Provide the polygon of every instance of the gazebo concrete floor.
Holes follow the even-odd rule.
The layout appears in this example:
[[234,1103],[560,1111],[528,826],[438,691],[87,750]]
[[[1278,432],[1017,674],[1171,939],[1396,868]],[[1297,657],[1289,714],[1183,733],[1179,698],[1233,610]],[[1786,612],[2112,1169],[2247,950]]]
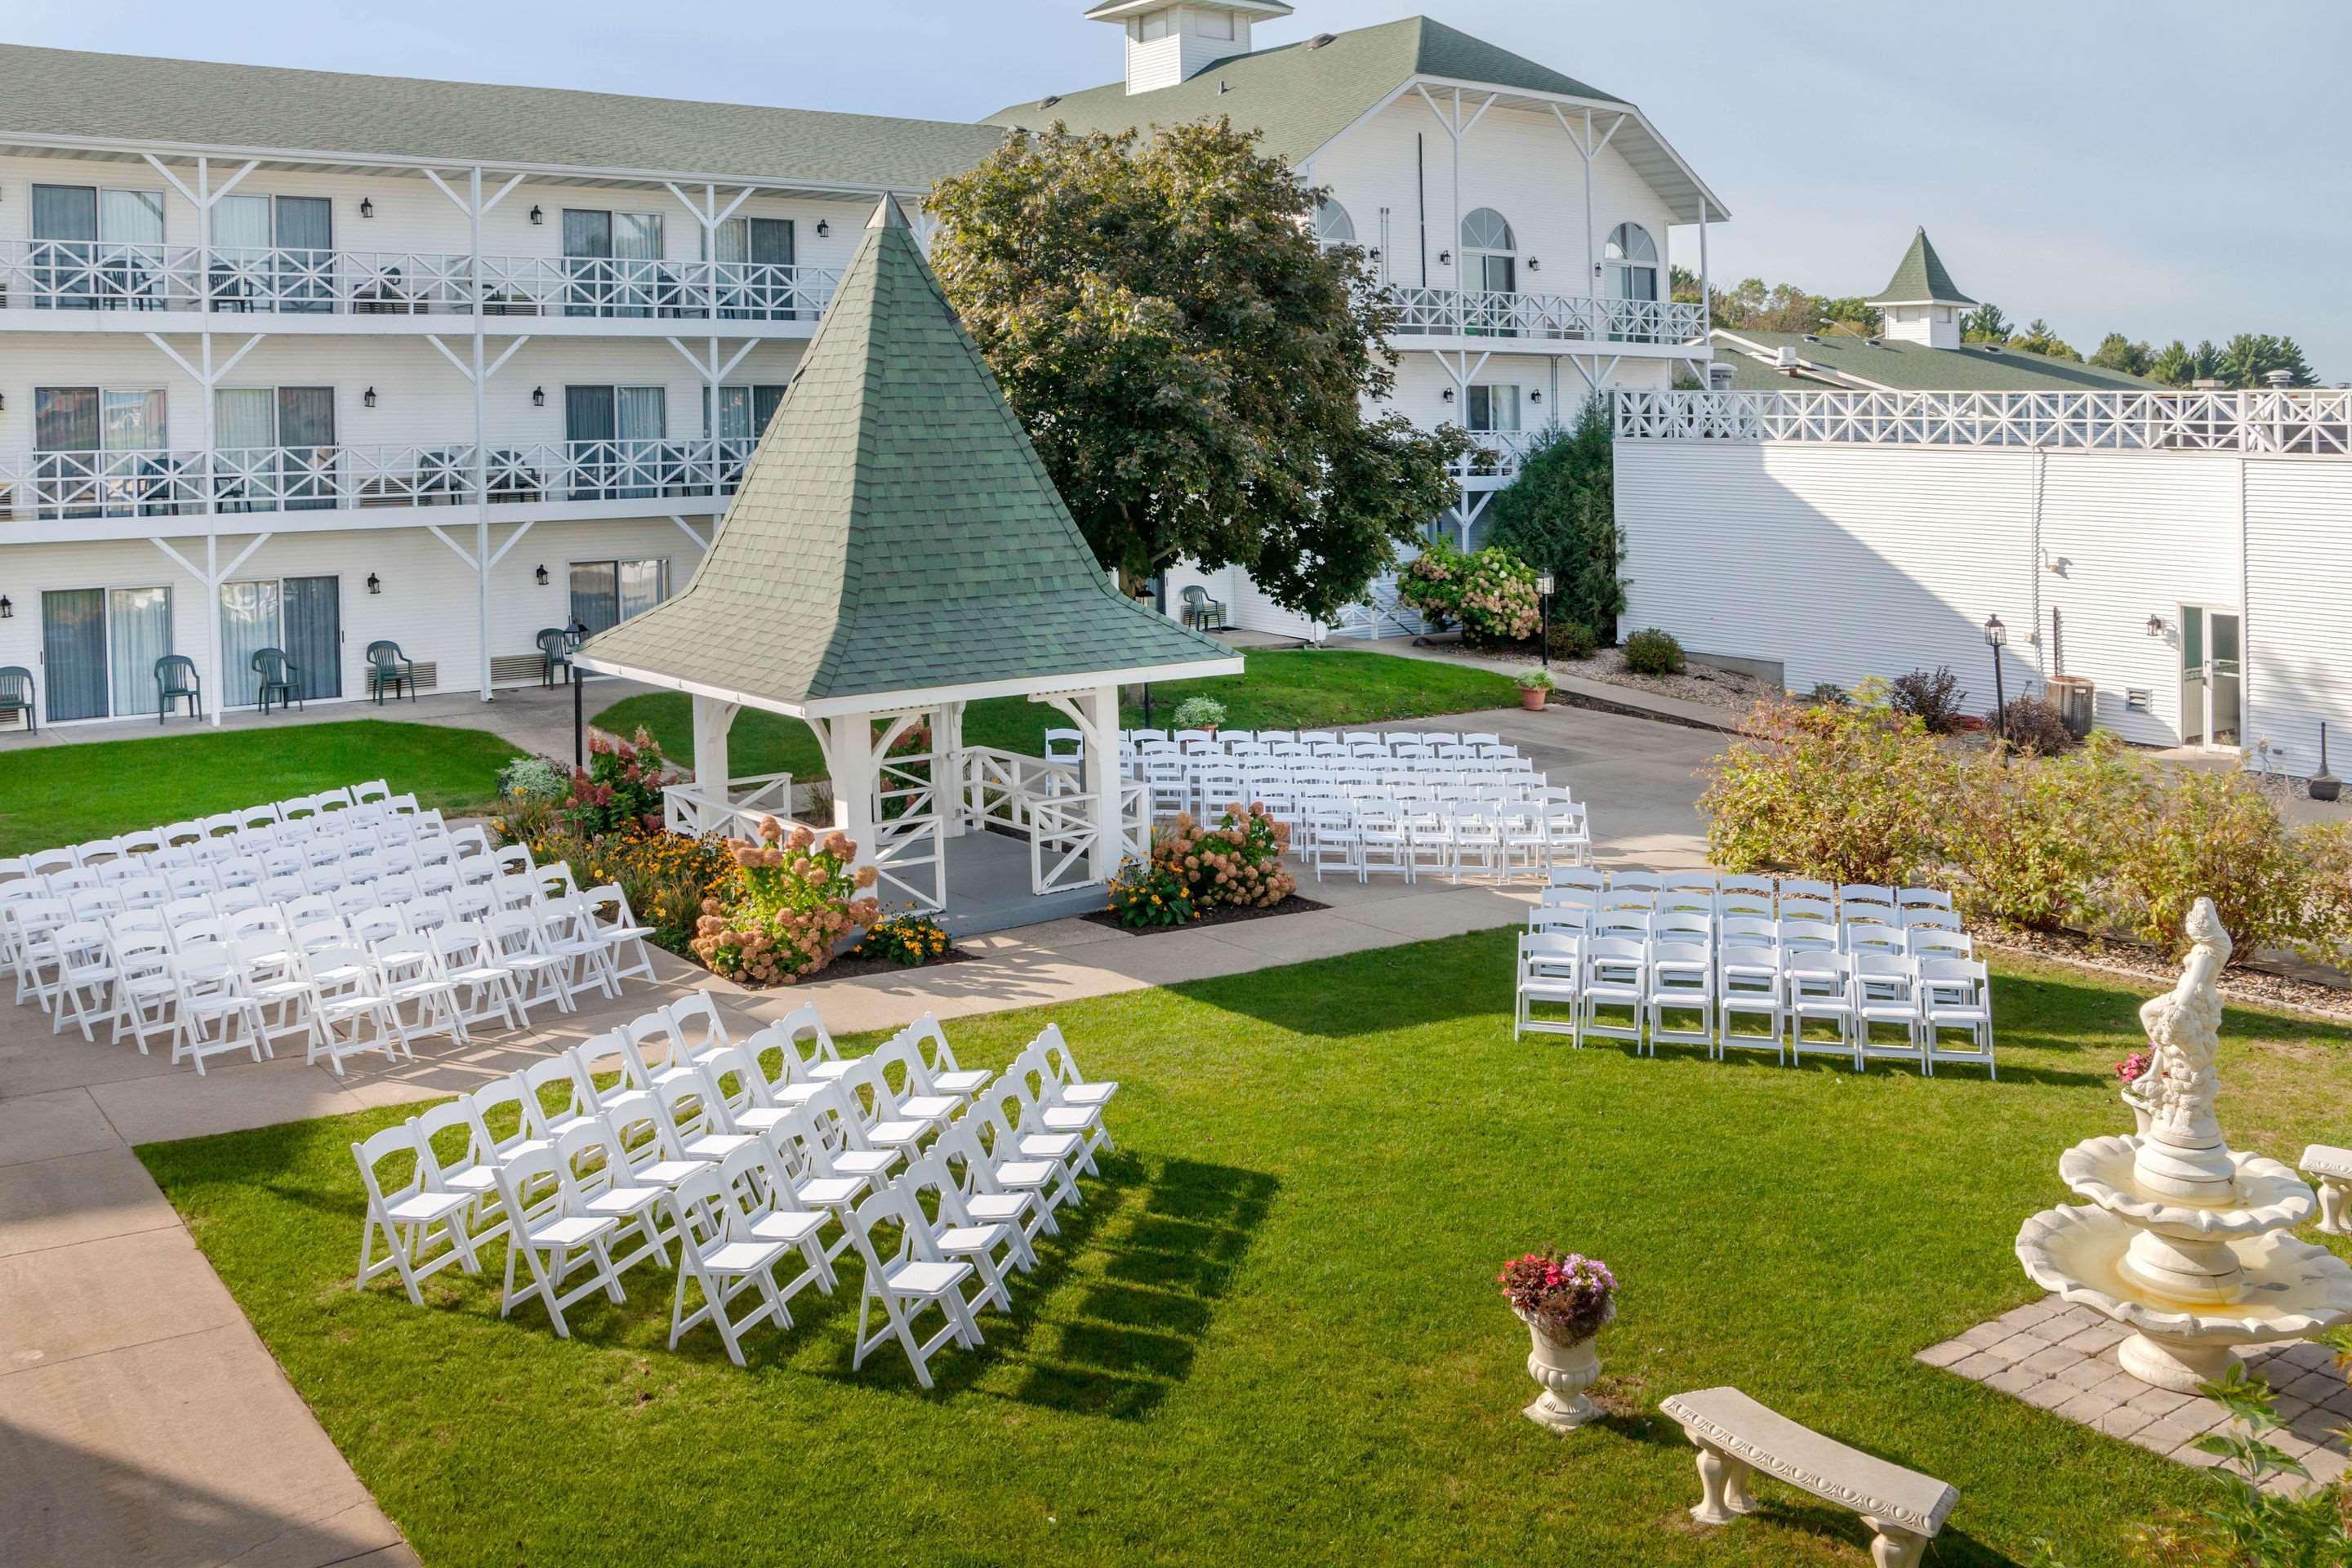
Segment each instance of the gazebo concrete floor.
[[940,923],[957,940],[1083,915],[1107,908],[1106,891],[1099,884],[1039,895],[1033,894],[1029,840],[992,831],[976,831],[943,839],[946,865],[946,908]]

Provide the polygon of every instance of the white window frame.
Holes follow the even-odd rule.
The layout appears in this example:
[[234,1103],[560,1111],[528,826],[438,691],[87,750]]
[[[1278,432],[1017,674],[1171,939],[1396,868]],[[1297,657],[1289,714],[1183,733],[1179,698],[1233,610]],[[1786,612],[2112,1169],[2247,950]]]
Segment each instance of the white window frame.
[[[1650,272],[1652,291],[1646,300],[1663,301],[1666,297],[1663,250],[1646,225],[1628,218],[1612,226],[1603,243],[1601,262],[1609,299],[1643,300],[1645,297],[1630,293],[1631,274],[1637,269]],[[1641,236],[1651,250],[1651,258],[1646,261],[1626,256],[1618,237],[1628,231]]]

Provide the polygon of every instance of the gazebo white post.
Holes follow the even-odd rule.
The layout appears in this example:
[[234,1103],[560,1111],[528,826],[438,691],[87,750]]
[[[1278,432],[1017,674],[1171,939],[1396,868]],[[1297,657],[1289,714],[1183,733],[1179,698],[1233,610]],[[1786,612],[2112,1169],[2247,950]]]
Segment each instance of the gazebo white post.
[[938,710],[933,733],[934,787],[942,837],[961,837],[966,830],[961,768],[965,703],[958,701],[944,704]]
[[[696,785],[704,798],[724,809],[730,804],[730,781],[729,736],[740,706],[698,693],[691,695],[693,748]],[[732,822],[723,825],[731,832]]]
[[1118,693],[1117,686],[1104,686],[1080,696],[1077,700],[1084,733],[1083,788],[1089,804],[1093,831],[1089,857],[1089,879],[1107,884],[1117,872],[1122,857],[1122,826],[1119,806],[1119,772],[1118,764]]
[[854,842],[856,867],[877,867],[875,793],[877,782],[871,713],[862,711],[835,717],[829,721],[831,740],[829,748],[835,809],[835,826]]

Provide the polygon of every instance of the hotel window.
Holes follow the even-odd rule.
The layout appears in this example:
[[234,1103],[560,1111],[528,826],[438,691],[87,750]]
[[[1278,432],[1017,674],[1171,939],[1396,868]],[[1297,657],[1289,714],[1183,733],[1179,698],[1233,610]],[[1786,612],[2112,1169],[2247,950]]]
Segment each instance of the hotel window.
[[1336,247],[1355,245],[1357,241],[1356,232],[1350,216],[1342,205],[1327,198],[1318,200],[1316,214],[1316,235],[1319,246],[1327,251]]
[[795,274],[796,238],[793,220],[764,217],[734,217],[719,226],[717,237],[717,288],[721,319],[801,320]]
[[585,626],[590,634],[601,632],[662,602],[668,594],[668,562],[665,559],[573,562],[569,568],[571,606],[573,621]]
[[718,418],[714,432],[710,395],[707,386],[703,392],[703,430],[706,437],[714,436],[721,441],[750,443],[763,434],[787,390],[786,384],[758,384],[748,385],[722,385],[719,390]]
[[562,237],[567,282],[565,314],[575,316],[640,317],[655,315],[656,304],[675,311],[685,303],[682,284],[658,265],[665,252],[661,215],[567,208],[562,214]]
[[1619,225],[1611,232],[1604,248],[1603,262],[1612,298],[1634,300],[1658,300],[1658,253],[1653,239],[1642,226],[1631,223]]
[[327,509],[335,505],[336,430],[332,387],[221,388],[215,395],[215,437],[224,510]]
[[42,594],[44,713],[51,722],[152,713],[156,707],[153,663],[173,650],[170,589],[163,587],[52,590]]
[[340,579],[331,575],[231,582],[221,588],[223,706],[247,706],[258,701],[258,677],[251,665],[253,654],[265,647],[278,647],[296,669],[297,695],[304,699],[332,699],[341,696],[341,626],[340,616]]
[[268,308],[299,313],[328,313],[333,310],[334,277],[331,202],[326,197],[235,194],[219,199],[212,220],[209,289],[216,309],[250,309],[259,301],[269,301]]
[[1474,384],[1467,389],[1468,418],[1467,428],[1475,432],[1517,432],[1520,428],[1520,387],[1515,384]]
[[653,496],[681,479],[667,470],[673,461],[670,450],[662,445],[667,434],[665,387],[592,385],[565,387],[566,441],[576,480],[570,489],[572,500],[636,499]]
[[43,518],[150,515],[169,511],[179,499],[176,459],[167,449],[165,393],[160,389],[86,387],[35,387],[36,495]]
[[32,189],[30,260],[32,300],[35,309],[138,308],[161,300],[165,281],[163,196],[160,191],[101,189],[98,187],[35,184]]
[[1494,209],[1481,207],[1464,216],[1459,238],[1464,252],[1461,274],[1465,290],[1511,294],[1516,289],[1516,237],[1509,224]]

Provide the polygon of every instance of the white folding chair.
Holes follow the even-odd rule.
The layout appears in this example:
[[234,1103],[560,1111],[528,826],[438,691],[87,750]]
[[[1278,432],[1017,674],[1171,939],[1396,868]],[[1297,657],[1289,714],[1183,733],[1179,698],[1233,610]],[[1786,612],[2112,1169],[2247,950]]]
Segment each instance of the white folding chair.
[[[1779,1064],[1787,1061],[1784,1037],[1788,1016],[1779,952],[1768,943],[1735,942],[1727,931],[1725,943],[1717,952],[1717,1036],[1715,1054],[1721,1060],[1732,1048],[1771,1049]],[[1736,1019],[1762,1019],[1763,1033],[1737,1028]]]
[[1706,1047],[1713,1055],[1715,986],[1713,960],[1706,941],[1654,940],[1649,950],[1643,1012],[1649,1054],[1654,1055],[1660,1043],[1693,1043]]
[[[474,1205],[469,1194],[432,1184],[433,1158],[421,1147],[414,1121],[385,1128],[351,1146],[366,1193],[362,1244],[354,1289],[361,1290],[386,1271],[396,1272],[412,1304],[425,1305],[419,1283],[454,1263],[471,1275],[479,1272],[475,1248],[460,1216]],[[383,1174],[384,1165],[405,1159],[405,1167],[395,1179]],[[383,1238],[384,1256],[376,1256],[377,1237]]]
[[[542,1301],[557,1337],[571,1337],[564,1310],[601,1289],[616,1306],[625,1300],[609,1247],[620,1222],[610,1215],[593,1215],[552,1149],[541,1145],[495,1167],[495,1180],[507,1217],[509,1240],[499,1316],[505,1320],[518,1304],[535,1298]],[[530,1282],[518,1292],[515,1283],[519,1258],[527,1265]],[[585,1269],[589,1278],[567,1291],[568,1280]]]
[[[928,1360],[951,1340],[967,1348],[977,1348],[982,1341],[961,1294],[962,1284],[974,1273],[970,1262],[942,1259],[919,1216],[898,1190],[885,1189],[864,1197],[845,1217],[848,1232],[865,1264],[865,1279],[853,1358],[853,1371],[862,1366],[865,1356],[894,1338],[899,1342],[921,1387],[934,1386]],[[945,1325],[928,1340],[918,1338],[914,1324],[932,1307],[941,1311]],[[871,1308],[879,1301],[884,1320],[871,1337],[866,1330]]]
[[[1572,1044],[1580,1044],[1580,1035],[1582,959],[1580,938],[1571,934],[1543,932],[1519,936],[1513,1038],[1528,1032],[1563,1033],[1570,1036]],[[1539,1016],[1534,1009],[1545,1004],[1567,1008],[1567,1016]]]
[[[1871,1058],[1894,1058],[1915,1061],[1925,1074],[1929,1068],[1921,1026],[1917,962],[1897,953],[1866,951],[1852,954],[1857,1064]],[[1889,1029],[1898,1031],[1897,1040],[1889,1042],[1881,1032]]]
[[[1799,1066],[1807,1053],[1840,1055],[1858,1068],[1862,1063],[1855,1042],[1851,958],[1834,950],[1789,946],[1784,940],[1780,954],[1790,1030],[1790,1049]],[[1809,1024],[1831,1026],[1836,1032],[1828,1043],[1808,1038],[1805,1029]],[[1783,922],[1783,931],[1793,922]]]
[[[740,1336],[771,1318],[782,1329],[789,1329],[792,1321],[772,1269],[787,1250],[783,1243],[761,1240],[751,1233],[751,1221],[730,1197],[715,1165],[688,1176],[664,1196],[672,1216],[680,1252],[668,1348],[675,1350],[683,1335],[706,1321],[713,1325],[732,1363],[746,1365]],[[749,1291],[760,1297],[752,1310],[739,1318],[730,1315],[731,1303]],[[686,1310],[688,1282],[698,1287],[702,1300],[691,1313]]]
[[[1981,1066],[1997,1079],[1989,973],[1985,963],[1962,957],[1934,957],[1919,959],[1917,973],[1920,1031],[1930,1074],[1938,1061]],[[1957,1047],[1948,1043],[1948,1032],[1958,1030],[1967,1043]]]

